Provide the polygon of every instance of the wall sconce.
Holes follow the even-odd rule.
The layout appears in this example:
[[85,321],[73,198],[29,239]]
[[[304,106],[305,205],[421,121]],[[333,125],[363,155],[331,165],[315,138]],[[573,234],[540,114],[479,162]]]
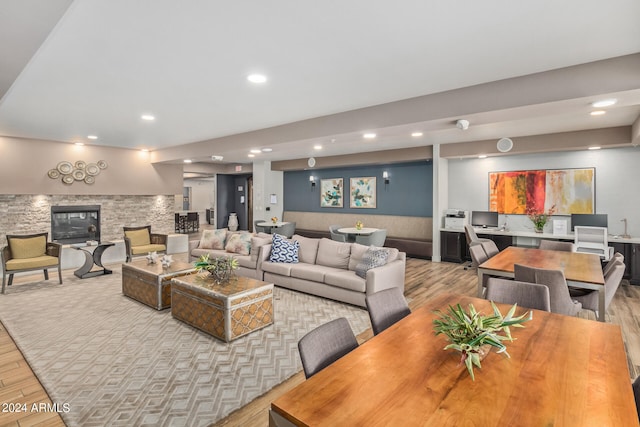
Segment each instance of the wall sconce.
[[310,174],[309,179],[311,185],[311,189],[313,189],[315,186],[316,185],[315,178],[312,174],[311,176]]
[[383,171],[382,177],[384,181],[385,186],[389,184],[390,181],[388,171]]

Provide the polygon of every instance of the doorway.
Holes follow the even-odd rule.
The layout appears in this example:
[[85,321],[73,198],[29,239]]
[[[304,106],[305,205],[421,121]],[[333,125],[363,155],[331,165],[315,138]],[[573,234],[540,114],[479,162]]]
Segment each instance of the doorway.
[[248,228],[250,232],[255,232],[254,228],[253,213],[253,177],[252,175],[247,178],[247,210]]

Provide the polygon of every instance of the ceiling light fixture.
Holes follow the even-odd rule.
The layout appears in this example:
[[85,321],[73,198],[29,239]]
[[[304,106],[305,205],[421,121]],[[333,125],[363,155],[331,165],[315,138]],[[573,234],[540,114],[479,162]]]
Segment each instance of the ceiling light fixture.
[[142,120],[149,121],[153,121],[155,120],[155,116],[148,114],[143,114],[141,117]]
[[413,137],[418,137],[423,136],[423,133],[421,132],[414,132],[410,135]]
[[255,154],[250,154],[252,153],[248,154],[249,159],[250,158],[254,158],[255,156]]
[[144,148],[139,151],[144,152],[146,152],[144,153],[149,152],[149,150],[145,148]]
[[468,120],[462,119],[460,119],[456,121],[456,127],[461,130],[466,130],[468,129],[470,124]]
[[595,108],[600,108],[607,107],[613,105],[617,103],[617,99],[606,99],[604,100],[597,101],[590,104]]
[[374,133],[367,133],[363,134],[363,136],[365,139],[372,139],[376,138],[377,135]]
[[97,140],[98,138],[98,136],[94,135],[88,135],[87,138],[93,140]]
[[85,144],[81,142],[75,142],[74,144],[77,146],[84,146]]
[[222,161],[224,157],[220,155],[212,155],[211,158],[212,161]]
[[592,116],[598,116],[606,114],[606,111],[602,110],[595,110],[597,111],[593,111],[589,114]]
[[184,163],[192,163],[192,160],[190,159],[186,159],[185,158]]
[[247,75],[247,80],[253,83],[257,83],[257,84],[261,83],[265,83],[267,81],[267,77],[265,75],[259,74],[252,74],[248,76]]
[[257,154],[261,153],[261,150],[259,149],[252,149],[251,148],[250,153]]
[[599,150],[602,148],[599,146],[592,146],[587,148],[590,150]]
[[318,144],[313,146],[314,150],[322,150],[323,147],[321,147],[323,146]]
[[479,155],[478,157],[479,159],[483,159],[487,158],[487,155]]
[[505,152],[509,152],[513,147],[513,141],[509,138],[501,138],[497,143],[497,147],[498,151],[505,153]]
[[264,148],[262,148],[261,151],[264,152],[272,152],[273,150],[272,148],[266,147]]

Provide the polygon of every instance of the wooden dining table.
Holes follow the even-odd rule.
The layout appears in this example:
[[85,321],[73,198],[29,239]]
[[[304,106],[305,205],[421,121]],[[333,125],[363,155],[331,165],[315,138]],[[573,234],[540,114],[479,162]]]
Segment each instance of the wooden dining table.
[[514,264],[520,264],[532,267],[563,271],[568,285],[572,287],[599,291],[599,300],[598,321],[605,322],[605,294],[603,270],[600,257],[595,254],[548,250],[510,246],[477,267],[478,281],[478,296],[482,298],[483,292],[484,275],[514,278]]
[[[524,324],[524,328],[512,328],[513,342],[505,342],[511,357],[492,351],[475,370],[475,382],[469,375],[457,351],[444,349],[448,342],[443,335],[435,336],[433,330],[434,310],[446,310],[449,305],[461,304],[466,308],[471,302],[480,312],[491,313],[490,303],[485,300],[446,292],[435,297],[403,319],[272,402],[270,413],[270,426],[554,426],[639,426],[620,326],[534,310],[532,319]],[[510,308],[506,305],[497,304],[503,314]],[[525,312],[525,308],[518,308],[516,315]]]

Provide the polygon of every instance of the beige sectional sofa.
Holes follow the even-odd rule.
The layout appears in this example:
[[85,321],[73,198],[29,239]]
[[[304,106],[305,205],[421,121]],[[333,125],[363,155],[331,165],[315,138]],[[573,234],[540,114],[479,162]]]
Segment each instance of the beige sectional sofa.
[[[390,253],[385,265],[367,270],[365,278],[359,277],[356,273],[356,269],[369,247],[360,244],[336,242],[326,238],[316,239],[294,235],[293,240],[300,242],[299,263],[270,262],[266,257],[262,262],[263,280],[279,286],[364,307],[366,295],[392,287],[397,287],[404,291],[404,283],[406,254],[394,248],[386,248]],[[265,245],[263,255],[267,256],[271,245]]]
[[[231,255],[238,259],[240,265],[237,275],[266,281],[282,287],[364,307],[366,295],[392,287],[397,287],[404,291],[404,285],[406,254],[394,248],[388,248],[388,257],[385,265],[371,268],[364,273],[364,278],[356,274],[356,267],[361,271],[363,258],[370,247],[354,243],[337,242],[324,238],[317,239],[294,235],[291,241],[299,242],[298,263],[269,262],[272,247],[271,240],[272,236],[262,233],[251,235],[251,246],[249,255],[231,253],[224,249],[201,248],[200,240],[189,241],[189,251],[192,261],[205,254],[214,257]],[[233,233],[227,232],[227,238]]]

